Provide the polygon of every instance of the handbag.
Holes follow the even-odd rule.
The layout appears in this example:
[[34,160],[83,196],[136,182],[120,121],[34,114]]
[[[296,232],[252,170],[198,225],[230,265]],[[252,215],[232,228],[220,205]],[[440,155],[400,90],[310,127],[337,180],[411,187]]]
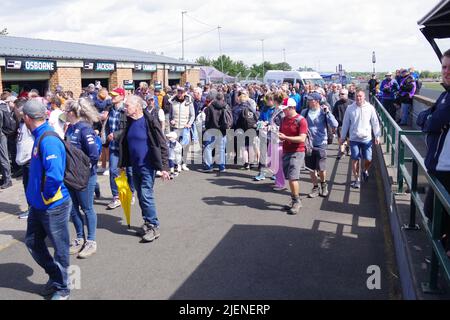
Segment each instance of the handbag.
[[106,129],[106,124],[107,120],[102,124],[102,128],[100,133],[100,137],[102,146],[107,147],[109,143],[107,140]]

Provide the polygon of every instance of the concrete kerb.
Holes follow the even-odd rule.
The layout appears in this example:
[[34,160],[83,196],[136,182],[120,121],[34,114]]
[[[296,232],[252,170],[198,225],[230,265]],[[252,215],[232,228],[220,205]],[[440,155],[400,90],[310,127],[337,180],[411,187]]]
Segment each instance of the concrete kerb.
[[403,299],[408,300],[417,300],[417,294],[416,292],[414,274],[411,269],[411,257],[407,245],[406,246],[407,240],[402,231],[400,218],[398,214],[397,208],[394,195],[392,191],[392,187],[381,144],[374,147],[374,149],[380,169],[382,183],[383,185],[385,203],[389,217],[390,229],[394,244],[396,261],[399,274]]

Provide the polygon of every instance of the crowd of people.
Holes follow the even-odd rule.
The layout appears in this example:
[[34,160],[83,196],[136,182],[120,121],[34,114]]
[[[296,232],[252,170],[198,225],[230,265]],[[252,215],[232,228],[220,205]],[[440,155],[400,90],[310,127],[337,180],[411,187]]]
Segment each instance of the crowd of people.
[[[291,215],[298,214],[302,206],[299,181],[302,169],[309,171],[312,185],[308,198],[329,196],[326,165],[328,145],[333,143],[336,135],[339,148],[337,160],[350,155],[353,176],[349,187],[357,189],[369,179],[373,144],[378,144],[381,132],[375,108],[367,101],[365,91],[351,84],[346,87],[333,82],[322,87],[311,84],[250,85],[222,84],[157,88],[142,81],[137,91],[129,92],[120,87],[109,90],[90,84],[77,99],[73,97],[73,93],[58,86],[55,92],[49,92],[42,98],[36,90],[18,94],[5,90],[0,97],[2,131],[0,135],[0,161],[3,190],[12,186],[12,176],[22,176],[29,209],[19,217],[28,219],[26,243],[33,257],[50,276],[45,291],[55,299],[68,299],[67,274],[70,254],[85,259],[97,252],[96,232],[97,218],[93,199],[102,195],[96,174],[109,175],[112,198],[107,208],[112,210],[121,206],[118,188],[115,179],[124,170],[133,196],[132,204],[136,196],[142,212],[143,223],[141,230],[143,242],[151,242],[160,237],[160,225],[154,199],[153,187],[157,176],[165,181],[176,178],[181,172],[190,170],[188,166],[192,160],[191,147],[200,146],[202,170],[205,174],[218,170],[220,176],[231,165],[246,171],[257,165],[258,174],[252,178],[256,182],[271,178],[274,192],[289,188],[291,198],[285,209]],[[404,69],[400,85],[388,74],[382,83],[369,90],[371,94],[379,94],[387,109],[391,112],[398,96],[403,97],[402,110],[416,90],[415,82],[410,80],[411,74]],[[74,159],[79,159],[79,175],[75,177],[67,169]],[[45,240],[48,236],[55,250],[54,258],[50,255]],[[76,238],[70,241],[69,216],[76,232]],[[440,100],[444,113],[448,116],[446,96]],[[442,160],[436,168],[446,167],[448,160]],[[447,95],[450,81],[447,74]],[[449,171],[444,169],[446,182]],[[447,56],[446,70],[450,69]]]
[[[380,101],[393,119],[401,126],[405,126],[409,124],[408,121],[412,107],[414,95],[419,94],[422,84],[419,78],[419,73],[412,68],[408,69],[397,69],[394,77],[392,72],[387,72],[384,79],[380,82],[373,73],[368,85],[370,94],[370,95],[378,97]],[[397,120],[397,110],[400,109],[400,116]]]

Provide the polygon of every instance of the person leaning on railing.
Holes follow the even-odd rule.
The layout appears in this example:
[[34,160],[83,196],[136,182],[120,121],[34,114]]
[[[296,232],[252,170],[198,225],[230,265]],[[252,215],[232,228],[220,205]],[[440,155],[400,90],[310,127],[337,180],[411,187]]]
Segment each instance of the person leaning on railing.
[[[445,90],[430,109],[423,112],[418,118],[417,123],[427,135],[427,152],[425,160],[425,165],[429,173],[434,174],[449,193],[450,191],[450,136],[449,132],[450,124],[450,49],[444,53],[442,60],[442,79]],[[447,256],[450,257],[450,216],[445,212],[443,220],[443,244],[447,252]],[[425,200],[424,210],[427,217],[431,220],[433,217],[433,207],[434,191],[430,187]]]

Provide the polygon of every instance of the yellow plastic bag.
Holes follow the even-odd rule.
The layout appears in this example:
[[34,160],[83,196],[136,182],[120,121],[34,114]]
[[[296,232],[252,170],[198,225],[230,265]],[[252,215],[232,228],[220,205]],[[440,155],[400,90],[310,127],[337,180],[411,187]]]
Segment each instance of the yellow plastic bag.
[[120,198],[122,209],[123,207],[125,217],[127,222],[128,228],[130,228],[131,220],[131,209],[132,193],[128,183],[127,177],[125,173],[125,170],[122,170],[120,175],[116,178],[115,177],[115,181],[117,185],[119,193],[119,200]]

